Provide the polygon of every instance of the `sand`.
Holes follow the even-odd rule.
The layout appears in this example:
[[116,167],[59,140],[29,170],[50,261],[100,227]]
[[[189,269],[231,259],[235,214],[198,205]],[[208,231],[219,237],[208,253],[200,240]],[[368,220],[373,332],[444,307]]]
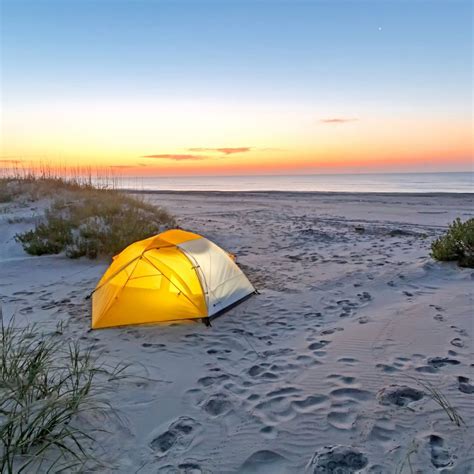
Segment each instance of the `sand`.
[[[28,257],[13,239],[14,233],[31,227],[46,203],[0,205],[0,294],[4,316],[38,323],[41,327],[53,329],[59,320],[64,322],[63,337],[76,339],[110,364],[126,362],[132,375],[116,383],[109,399],[118,416],[95,419],[108,433],[97,433],[96,453],[108,466],[99,472],[139,473],[242,473],[351,472],[389,473],[474,472],[473,431],[474,414],[473,331],[473,270],[435,262],[429,256],[429,244],[456,217],[474,217],[472,196],[459,194],[404,195],[394,194],[238,193],[147,193],[144,198],[164,206],[176,216],[181,227],[201,233],[238,256],[238,262],[260,293],[215,320],[209,328],[199,324],[140,326],[90,331],[90,302],[85,299],[107,266],[107,261],[72,260],[59,256]],[[457,427],[418,381],[431,384],[446,396],[466,422],[465,426]]]

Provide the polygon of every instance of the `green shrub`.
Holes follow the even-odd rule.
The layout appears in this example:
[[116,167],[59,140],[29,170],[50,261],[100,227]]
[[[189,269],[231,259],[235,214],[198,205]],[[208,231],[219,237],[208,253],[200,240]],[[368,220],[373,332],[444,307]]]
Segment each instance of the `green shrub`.
[[45,216],[46,222],[39,223],[34,230],[27,231],[21,234],[17,234],[16,240],[20,242],[25,250],[32,255],[55,254],[60,252],[73,243],[72,225],[70,221],[54,215],[51,209],[47,209]]
[[149,237],[175,225],[174,219],[164,210],[134,197],[117,191],[88,188],[71,189],[60,198],[56,198],[46,212],[43,220],[32,230],[17,235],[16,239],[22,244],[25,251],[33,255],[54,254],[64,251],[71,259],[85,256],[92,258],[116,254],[132,242]]
[[8,179],[0,178],[0,203],[7,203],[13,201],[19,194],[19,190],[17,186],[12,181]]
[[461,218],[456,218],[454,222],[449,226],[448,230],[445,234],[434,241],[431,246],[431,256],[437,260],[444,261],[457,261],[460,266],[474,268],[474,219],[472,218],[462,223]]

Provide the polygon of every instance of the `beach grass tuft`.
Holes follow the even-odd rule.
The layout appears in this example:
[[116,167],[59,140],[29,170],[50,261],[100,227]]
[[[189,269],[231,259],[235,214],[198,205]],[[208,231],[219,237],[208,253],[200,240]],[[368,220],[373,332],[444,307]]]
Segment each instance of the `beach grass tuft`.
[[42,466],[46,466],[49,472],[57,472],[70,469],[80,469],[88,462],[94,461],[90,446],[94,439],[92,431],[79,427],[78,418],[97,410],[105,413],[111,409],[103,395],[108,391],[108,383],[122,376],[125,367],[118,366],[110,369],[95,364],[89,350],[84,350],[75,342],[66,342],[58,336],[61,330],[48,334],[39,334],[33,324],[17,329],[12,322],[5,324],[0,313],[0,473],[36,472]]
[[410,474],[415,474],[415,472],[412,461],[411,457],[418,452],[419,446],[416,440],[413,439],[405,454],[405,456],[397,466],[395,473],[398,474],[402,474],[406,471],[405,467],[408,467]]
[[464,420],[455,407],[451,403],[445,395],[437,388],[427,381],[422,381],[416,377],[410,376],[408,377],[413,380],[426,390],[426,391],[433,401],[435,401],[443,410],[454,424],[459,427],[466,424]]

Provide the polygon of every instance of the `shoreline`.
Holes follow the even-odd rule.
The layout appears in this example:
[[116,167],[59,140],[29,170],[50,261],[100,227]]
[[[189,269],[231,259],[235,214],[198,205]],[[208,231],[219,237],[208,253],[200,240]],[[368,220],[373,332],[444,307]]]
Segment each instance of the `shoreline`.
[[232,191],[214,190],[149,190],[126,188],[117,188],[116,190],[121,192],[133,194],[167,194],[178,195],[182,194],[187,195],[225,195],[227,196],[244,194],[249,196],[254,195],[259,196],[274,195],[317,196],[343,196],[345,197],[356,196],[409,197],[452,197],[467,198],[472,197],[474,200],[474,192],[396,192],[388,192],[362,191],[358,192],[350,191],[294,191],[272,190],[253,191],[253,190]]

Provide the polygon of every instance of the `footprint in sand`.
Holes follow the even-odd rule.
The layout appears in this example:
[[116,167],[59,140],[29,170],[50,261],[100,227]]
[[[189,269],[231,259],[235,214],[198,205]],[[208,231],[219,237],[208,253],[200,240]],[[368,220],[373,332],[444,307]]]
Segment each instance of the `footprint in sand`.
[[287,472],[287,461],[285,457],[273,451],[267,450],[261,450],[255,452],[247,458],[243,464],[239,467],[238,472],[250,474],[271,474],[279,472]]
[[463,348],[464,346],[464,342],[459,338],[455,338],[451,340],[450,343],[452,345],[459,348]]
[[368,440],[371,440],[380,444],[386,443],[391,444],[393,440],[397,435],[397,430],[396,426],[389,417],[385,417],[380,419],[375,420],[374,425],[370,428],[370,432],[368,434]]
[[331,374],[327,376],[327,378],[335,381],[339,384],[342,384],[342,388],[337,388],[330,393],[332,397],[331,402],[331,409],[327,416],[327,420],[328,424],[339,430],[350,430],[354,425],[358,417],[358,411],[354,409],[360,399],[364,398],[364,394],[361,395],[356,387],[353,391],[351,387],[346,387],[353,385],[357,382],[355,378],[351,376],[346,376],[339,374]]
[[41,306],[40,309],[45,310],[52,309],[56,307],[56,303],[54,301],[50,303],[48,303],[46,304]]
[[209,349],[205,352],[207,352],[207,354],[211,355],[228,354],[232,352],[231,350],[227,349],[221,349],[223,350],[217,349]]
[[447,365],[459,365],[460,361],[446,357],[434,357],[428,359],[428,365],[429,365],[436,369],[443,367]]
[[360,301],[363,302],[367,302],[372,300],[372,295],[371,297],[370,293],[364,291],[364,292],[361,293],[356,296],[358,296]]
[[343,387],[350,386],[356,384],[357,380],[356,377],[339,374],[329,374],[328,376],[327,374],[327,379],[336,381],[336,382]]
[[224,414],[228,412],[232,409],[232,404],[226,396],[221,394],[217,394],[208,399],[203,405],[203,409],[209,414],[214,417]]
[[421,400],[424,396],[424,392],[405,385],[392,385],[383,388],[377,393],[377,398],[380,404],[385,405],[395,405],[400,407],[404,407],[416,401]]
[[355,422],[357,418],[357,414],[353,411],[349,410],[344,410],[340,409],[338,410],[333,410],[328,413],[327,418],[328,423],[335,428],[341,430],[347,430],[351,429]]
[[196,462],[190,460],[179,464],[178,465],[179,472],[185,474],[201,474],[208,473],[210,474],[210,471],[201,469],[200,465]]
[[150,447],[158,454],[163,455],[167,453],[172,448],[184,449],[189,445],[200,427],[200,424],[192,418],[184,416],[179,418],[170,425],[166,431],[155,437],[150,443]]
[[343,331],[344,329],[340,327],[335,327],[337,328],[333,328],[321,331],[321,335],[330,335],[337,331]]
[[289,348],[279,348],[281,349],[276,349],[263,351],[263,356],[266,358],[276,356],[288,356],[294,353],[295,352],[293,349]]
[[313,320],[322,318],[322,313],[320,312],[308,312],[303,315],[303,316],[305,320],[309,320],[311,321]]
[[142,347],[148,349],[158,349],[166,347],[166,345],[165,344],[153,343],[142,343]]
[[307,412],[312,411],[318,406],[324,403],[328,398],[324,395],[311,395],[307,397],[300,400],[296,400],[292,402],[292,406],[296,411],[304,413]]
[[451,455],[448,449],[444,447],[444,439],[437,435],[431,434],[428,443],[430,447],[431,455],[431,461],[433,466],[437,468],[442,468],[447,467],[452,465],[455,457]]
[[458,327],[454,325],[451,325],[450,328],[455,330],[459,335],[464,336],[468,336],[468,334],[466,330]]
[[16,296],[18,295],[22,295],[27,296],[35,294],[35,292],[29,291],[18,291],[11,293]]
[[221,375],[203,377],[198,380],[198,384],[203,387],[206,387],[213,386],[221,384],[226,381],[230,378],[228,375],[224,374],[219,374]]
[[469,382],[470,379],[468,377],[460,376],[458,378],[458,390],[466,394],[474,394],[474,385]]
[[211,471],[205,470],[200,466],[198,462],[192,459],[188,459],[190,460],[185,460],[176,466],[169,464],[162,466],[158,469],[157,473],[164,474],[211,474]]
[[439,369],[444,367],[448,365],[459,365],[460,361],[446,357],[432,357],[427,360],[427,364],[416,368],[415,370],[419,372],[428,373],[433,373],[438,372]]
[[330,473],[334,474],[338,473],[351,474],[355,473],[363,469],[367,466],[368,462],[367,456],[355,448],[343,446],[330,446],[324,448],[315,454],[311,463],[314,467],[313,473],[316,474]]
[[266,363],[262,363],[260,364],[254,365],[248,369],[247,373],[252,377],[257,377],[269,380],[273,379],[277,379],[278,377],[275,373],[267,371],[267,368],[268,370],[270,364]]
[[278,435],[278,430],[276,429],[272,426],[263,426],[260,430],[261,435],[268,439],[275,439]]
[[390,365],[379,363],[380,364],[376,364],[376,368],[380,369],[385,372],[388,373],[393,373],[399,371],[400,369],[392,365]]
[[294,387],[290,386],[291,387],[285,387],[274,390],[271,391],[266,394],[268,398],[284,396],[292,395],[301,393],[300,392],[300,390]]
[[318,351],[323,348],[328,344],[331,342],[327,340],[321,340],[316,342],[311,343],[308,347],[308,349],[314,352],[314,351]]
[[353,365],[358,363],[359,362],[357,359],[350,357],[342,357],[336,360],[339,362],[349,365]]
[[330,393],[331,398],[336,399],[352,400],[357,402],[361,401],[365,401],[369,400],[373,398],[373,394],[371,392],[364,390],[352,387],[345,387],[333,389]]

